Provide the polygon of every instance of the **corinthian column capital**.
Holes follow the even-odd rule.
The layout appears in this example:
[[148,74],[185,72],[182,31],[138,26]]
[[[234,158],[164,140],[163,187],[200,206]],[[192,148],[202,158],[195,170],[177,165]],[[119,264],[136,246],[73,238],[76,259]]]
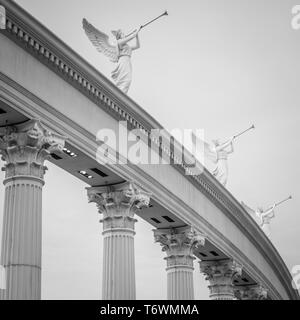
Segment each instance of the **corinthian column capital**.
[[62,151],[66,138],[57,134],[52,133],[45,128],[38,119],[33,119],[18,125],[6,127],[2,132],[0,130],[0,151],[2,158],[6,163],[3,170],[6,171],[6,178],[14,176],[34,176],[42,179],[44,175],[46,168],[44,164],[45,159],[52,153],[56,151]]
[[267,289],[266,289],[262,286],[258,284],[254,284],[256,285],[240,286],[236,286],[234,289],[235,297],[240,300],[263,300],[267,299]]
[[231,259],[226,259],[224,260],[200,261],[200,270],[206,277],[205,279],[209,281],[210,285],[209,286],[211,299],[222,300],[230,300],[234,299],[233,282],[234,278],[241,275],[242,271],[242,266],[236,262]]
[[241,275],[242,267],[241,265],[234,261],[230,259],[229,259],[224,260],[202,261],[200,261],[200,271],[205,274],[206,278],[206,280],[212,280],[216,278],[221,278],[223,277],[227,279],[232,279],[238,275]]
[[108,228],[127,228],[132,229],[135,222],[134,215],[135,213],[143,208],[149,206],[150,198],[150,193],[147,192],[138,187],[132,182],[126,182],[110,186],[92,187],[87,188],[88,201],[96,203],[99,213],[104,215],[101,222],[104,222],[104,230]]
[[166,252],[167,268],[180,265],[183,266],[188,266],[193,268],[193,260],[195,259],[193,255],[193,251],[194,249],[204,245],[205,241],[205,237],[201,234],[196,232],[191,227],[187,226],[182,228],[158,229],[154,230],[154,234],[155,242],[159,242],[162,247],[162,251]]

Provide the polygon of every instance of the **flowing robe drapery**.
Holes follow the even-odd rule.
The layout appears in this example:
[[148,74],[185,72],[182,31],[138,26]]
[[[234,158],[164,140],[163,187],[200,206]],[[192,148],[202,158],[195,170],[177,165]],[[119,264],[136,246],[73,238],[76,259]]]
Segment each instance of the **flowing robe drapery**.
[[120,46],[119,47],[119,56],[116,68],[112,71],[112,78],[114,81],[117,87],[125,93],[127,93],[129,89],[132,79],[132,70],[131,57],[132,51],[131,47],[127,44],[124,45]]
[[228,152],[224,150],[222,150],[217,152],[217,163],[215,169],[213,170],[213,174],[219,182],[225,186],[227,182],[228,174],[228,162],[227,160],[228,156]]

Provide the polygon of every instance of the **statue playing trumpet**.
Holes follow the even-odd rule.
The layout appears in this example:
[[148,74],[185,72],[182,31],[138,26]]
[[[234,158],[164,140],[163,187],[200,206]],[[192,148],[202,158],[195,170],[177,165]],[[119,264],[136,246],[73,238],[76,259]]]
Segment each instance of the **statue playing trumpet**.
[[224,142],[219,139],[215,140],[212,140],[212,144],[207,144],[209,143],[204,142],[204,149],[205,157],[208,158],[215,163],[215,167],[212,172],[215,177],[222,185],[226,186],[228,177],[228,155],[234,152],[234,148],[233,144],[235,139],[250,130],[255,128],[253,124],[252,126],[236,135],[233,136]]
[[293,198],[290,195],[289,197],[279,202],[264,210],[262,207],[259,207],[255,210],[254,210],[242,202],[241,204],[250,215],[254,218],[265,233],[270,239],[271,233],[270,226],[270,222],[275,216],[275,208],[281,204]]
[[[97,29],[85,19],[83,19],[83,28],[88,38],[98,51],[102,53],[107,57],[113,62],[117,64],[114,70],[112,71],[111,76],[117,87],[125,93],[127,93],[131,84],[132,78],[132,67],[131,60],[132,52],[140,48],[140,43],[139,34],[140,30],[158,19],[163,16],[168,15],[167,10],[164,13],[152,20],[141,26],[137,29],[127,35],[120,29],[112,31],[114,37],[113,42],[110,42],[109,36]],[[129,45],[130,41],[135,39],[135,45]]]

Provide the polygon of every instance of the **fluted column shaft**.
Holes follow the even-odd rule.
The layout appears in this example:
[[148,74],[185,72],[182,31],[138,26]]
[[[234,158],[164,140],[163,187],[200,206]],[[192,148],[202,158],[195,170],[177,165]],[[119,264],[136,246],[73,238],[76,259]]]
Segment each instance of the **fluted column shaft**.
[[43,180],[29,177],[17,177],[4,180],[5,190],[5,197],[4,210],[1,265],[5,266],[7,286],[6,290],[2,292],[6,299],[40,299],[41,295],[41,240],[42,208],[42,192]]
[[174,267],[167,269],[167,300],[193,300],[194,298],[193,269],[195,268],[191,267]]
[[163,251],[165,251],[167,255],[166,259],[167,263],[167,300],[194,300],[193,270],[194,270],[193,263],[194,258],[193,254],[193,250],[199,246],[204,244],[205,239],[202,235],[198,234],[189,227],[182,227],[184,228],[168,229],[160,229],[154,230],[155,241],[160,242]]
[[206,278],[209,282],[210,298],[212,300],[235,300],[233,281],[236,277],[241,275],[242,269],[241,265],[230,259],[226,259],[224,260],[200,261],[200,268],[201,272],[205,274]]
[[131,233],[124,230],[115,230],[109,232],[103,233],[104,237],[103,256],[103,265],[102,296],[104,300],[114,300],[127,299],[132,300],[136,298],[135,267],[134,244],[134,233]]
[[6,290],[1,290],[1,299],[19,300],[35,300],[41,298],[41,281],[42,229],[42,188],[44,184],[43,178],[46,169],[44,162],[51,152],[61,150],[63,146],[63,141],[62,137],[52,134],[42,127],[38,120],[30,120],[24,124],[7,128],[4,133],[0,133],[0,150],[2,155],[2,159],[6,162],[5,167],[6,177],[4,181],[5,189],[4,214],[3,219],[2,246],[0,263],[5,269]]
[[149,194],[136,187],[132,182],[106,187],[95,187],[87,188],[90,202],[96,202],[98,207],[99,213],[103,214],[103,219],[99,221],[103,223],[103,235],[104,239],[103,248],[103,269],[102,292],[102,299],[107,300],[136,300],[135,266],[134,245],[134,237],[135,233],[134,228],[135,222],[137,221],[134,217],[136,210],[140,210],[149,204]]

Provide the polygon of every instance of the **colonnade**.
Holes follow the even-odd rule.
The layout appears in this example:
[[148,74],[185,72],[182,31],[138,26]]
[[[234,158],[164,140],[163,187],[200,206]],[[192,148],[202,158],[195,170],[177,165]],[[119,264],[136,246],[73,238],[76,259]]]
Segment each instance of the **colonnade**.
[[[41,267],[42,245],[42,192],[46,168],[43,162],[54,152],[58,152],[63,149],[65,137],[47,131],[38,120],[31,120],[26,123],[6,128],[5,132],[0,133],[0,151],[5,162],[5,192],[1,258],[0,263],[5,269],[6,277],[6,290],[0,290],[0,298],[12,300],[16,299],[41,300]],[[137,186],[134,182],[129,181],[123,183],[110,186],[87,188],[88,201],[96,203],[99,212],[102,216],[101,222],[103,226],[103,274],[102,299],[108,300],[127,299],[136,299],[134,240],[135,232],[136,212],[149,206],[151,194]],[[195,252],[198,248],[205,245],[205,237],[188,226],[179,228],[159,229],[154,230],[154,236],[155,242],[159,243],[166,255],[167,299],[172,300],[194,300],[194,283],[193,279]],[[267,291],[258,285],[245,287],[234,285],[234,279],[241,275],[242,266],[231,259],[200,261],[200,272],[204,274],[209,283],[210,298],[214,300],[253,299],[266,299]]]

